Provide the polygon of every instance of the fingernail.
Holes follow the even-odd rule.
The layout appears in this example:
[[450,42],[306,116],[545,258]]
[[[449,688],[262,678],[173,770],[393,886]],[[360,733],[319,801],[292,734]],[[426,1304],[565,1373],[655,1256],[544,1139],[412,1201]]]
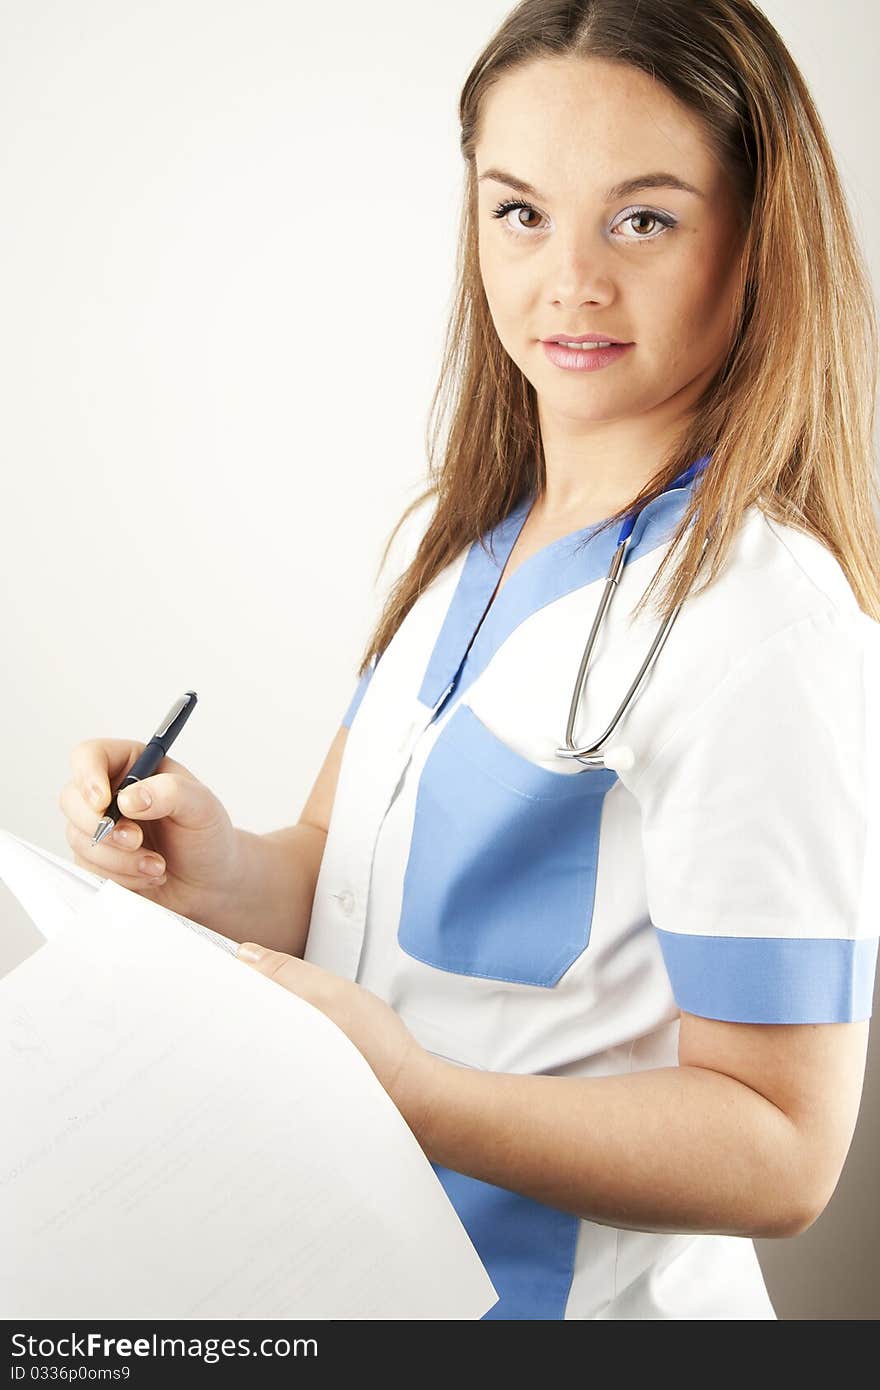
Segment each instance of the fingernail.
[[237,951],[238,957],[250,962],[258,962],[262,957],[264,953],[263,948],[253,943],[246,942],[240,944]]
[[146,809],[151,805],[152,799],[149,791],[139,785],[133,785],[121,792],[121,798],[117,798],[117,803],[122,811],[127,814],[139,809]]

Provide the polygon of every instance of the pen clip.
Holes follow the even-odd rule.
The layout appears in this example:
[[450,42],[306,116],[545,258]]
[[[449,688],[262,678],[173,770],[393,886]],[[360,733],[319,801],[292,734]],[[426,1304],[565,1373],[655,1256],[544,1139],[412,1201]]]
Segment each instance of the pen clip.
[[176,718],[193,698],[193,692],[188,692],[178,699],[171,708],[165,719],[156,730],[153,737],[157,739],[163,738]]

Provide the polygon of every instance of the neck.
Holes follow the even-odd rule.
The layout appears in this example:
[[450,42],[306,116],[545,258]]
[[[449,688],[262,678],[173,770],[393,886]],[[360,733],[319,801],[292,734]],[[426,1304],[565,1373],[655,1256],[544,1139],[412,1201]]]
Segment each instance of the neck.
[[534,513],[549,525],[589,525],[617,512],[648,483],[681,440],[691,417],[680,393],[655,410],[627,418],[585,423],[544,408],[539,399],[538,411],[544,468],[544,485],[535,502]]

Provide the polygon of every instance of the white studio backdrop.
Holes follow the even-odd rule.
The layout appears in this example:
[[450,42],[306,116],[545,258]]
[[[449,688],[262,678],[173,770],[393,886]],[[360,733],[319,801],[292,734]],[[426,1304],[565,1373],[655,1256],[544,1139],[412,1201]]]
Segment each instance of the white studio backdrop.
[[[0,8],[0,154],[4,211],[0,224],[3,505],[2,538],[4,775],[0,789],[0,825],[63,854],[67,850],[58,798],[74,743],[99,734],[147,739],[176,696],[193,687],[200,702],[172,753],[218,792],[236,823],[259,832],[294,822],[352,693],[356,663],[380,603],[375,574],[388,530],[425,477],[425,426],[450,300],[463,168],[458,148],[457,94],[473,59],[509,6],[488,0],[424,9],[399,0],[320,7],[280,0],[87,0],[4,0]],[[871,144],[878,102],[864,27],[875,16],[854,0],[837,9],[793,0],[766,7],[805,70],[837,151],[862,234],[876,268],[878,180]]]
[[59,852],[67,852],[57,800],[73,743],[99,734],[147,739],[176,696],[193,687],[200,701],[172,753],[219,793],[235,822],[259,832],[295,821],[353,690],[355,667],[379,603],[373,583],[385,535],[424,477],[426,408],[440,362],[440,337],[452,281],[456,217],[463,167],[457,148],[456,92],[482,34],[502,13],[497,4],[446,10],[435,25],[414,25],[411,4],[313,6],[274,0],[79,0],[75,5],[5,0],[0,9],[0,147],[3,173],[2,294],[3,461],[2,574],[4,633],[2,826]]
[[[66,854],[58,792],[69,775],[69,749],[81,738],[110,735],[147,739],[176,696],[193,687],[200,701],[172,753],[220,795],[235,822],[259,833],[295,821],[353,690],[354,669],[379,604],[374,577],[388,530],[425,477],[425,426],[450,299],[463,167],[458,148],[457,95],[472,61],[509,6],[490,0],[422,8],[401,0],[319,7],[282,0],[89,0],[4,0],[0,7],[0,154],[4,211],[0,224],[3,503],[2,536],[4,773],[0,795],[0,826]],[[804,67],[834,141],[876,263],[878,180],[870,146],[877,98],[862,27],[869,8],[852,0],[836,10],[792,0],[766,7]]]
[[[450,301],[464,168],[458,149],[457,100],[471,63],[511,5],[488,0],[417,6],[406,0],[315,5],[283,0],[0,0],[0,377],[2,669],[0,826],[69,857],[58,799],[75,742],[94,736],[148,738],[175,698],[192,687],[200,702],[171,753],[218,793],[234,823],[259,833],[295,822],[353,691],[356,664],[381,603],[374,581],[384,538],[425,477],[425,431]],[[863,245],[878,283],[877,10],[866,0],[775,0],[764,5],[804,72],[834,146]],[[0,885],[0,974],[35,949],[39,937]],[[851,1214],[865,1259],[863,1208],[854,1201]]]

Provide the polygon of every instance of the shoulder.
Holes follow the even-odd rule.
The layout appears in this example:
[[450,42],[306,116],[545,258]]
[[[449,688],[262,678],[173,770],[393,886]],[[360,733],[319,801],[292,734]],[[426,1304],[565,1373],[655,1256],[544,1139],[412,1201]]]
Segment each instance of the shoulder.
[[722,678],[742,662],[750,660],[766,645],[788,647],[794,644],[806,652],[819,647],[832,633],[836,644],[860,649],[877,643],[880,625],[863,612],[843,568],[831,549],[818,537],[769,517],[760,507],[752,505],[748,510],[725,563],[715,580],[685,602],[680,620],[692,639],[690,649],[706,658],[704,690],[714,689]]
[[783,582],[795,588],[807,610],[828,610],[845,620],[855,618],[861,610],[842,566],[827,544],[814,535],[774,519],[758,508],[753,508],[751,522],[760,539],[760,545]]
[[[666,775],[672,758],[688,761],[722,780],[736,774],[729,760],[734,740],[740,749],[740,771],[759,757],[772,766],[777,745],[787,744],[793,766],[812,747],[811,762],[819,746],[839,759],[848,740],[858,758],[880,709],[880,625],[861,610],[843,569],[829,548],[812,536],[771,520],[755,506],[748,509],[726,562],[715,580],[685,600],[663,658],[652,675],[652,694],[640,718],[637,706],[629,728],[640,755],[640,770],[624,778],[639,797]],[[718,751],[719,765],[707,756],[709,747]]]
[[[845,571],[830,547],[817,536],[772,518],[756,506],[747,511],[741,536],[732,557],[728,589],[738,637],[738,659],[747,658],[766,642],[788,649],[799,648],[808,660],[818,660],[817,674],[830,655],[827,650],[822,660],[822,645],[829,642],[841,649],[849,649],[871,668],[880,655],[880,624],[862,610]],[[747,619],[753,618],[749,634]]]

